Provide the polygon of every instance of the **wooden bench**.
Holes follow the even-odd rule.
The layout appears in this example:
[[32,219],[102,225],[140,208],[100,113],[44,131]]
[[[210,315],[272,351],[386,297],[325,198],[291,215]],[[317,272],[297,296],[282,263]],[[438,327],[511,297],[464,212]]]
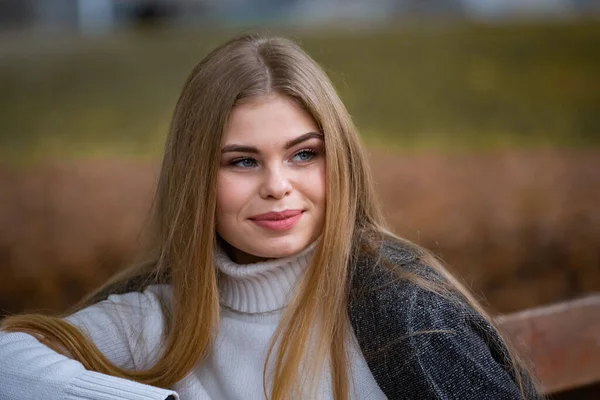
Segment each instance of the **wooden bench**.
[[544,393],[552,395],[585,388],[588,394],[569,398],[600,398],[600,294],[594,294],[582,298],[523,311],[498,317],[496,320],[512,340],[513,344],[531,361]]

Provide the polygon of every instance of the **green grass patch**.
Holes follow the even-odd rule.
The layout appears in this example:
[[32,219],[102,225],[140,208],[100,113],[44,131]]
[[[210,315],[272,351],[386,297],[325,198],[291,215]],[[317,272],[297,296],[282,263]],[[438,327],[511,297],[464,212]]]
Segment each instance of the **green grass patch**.
[[[394,26],[359,32],[340,31],[280,32],[296,39],[328,71],[369,146],[417,149],[473,149],[503,147],[570,147],[599,146],[600,139],[600,20],[575,23],[483,26],[468,24]],[[183,82],[194,65],[213,47],[234,34],[221,31],[154,31],[150,32],[122,32],[110,38],[95,41],[71,40],[63,45],[47,41],[23,41],[17,52],[0,54],[0,157],[5,160],[27,160],[51,157],[76,157],[103,154],[130,157],[156,157],[161,151],[172,111]]]

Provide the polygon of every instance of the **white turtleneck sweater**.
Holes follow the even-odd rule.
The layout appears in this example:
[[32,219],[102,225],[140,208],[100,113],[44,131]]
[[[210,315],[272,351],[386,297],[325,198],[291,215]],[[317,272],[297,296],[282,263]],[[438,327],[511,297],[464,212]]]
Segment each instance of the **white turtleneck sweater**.
[[[280,319],[314,250],[314,243],[298,255],[254,264],[242,265],[235,263],[219,248],[215,256],[215,264],[219,272],[219,288],[221,307],[221,318],[215,343],[211,353],[182,380],[169,389],[162,389],[86,370],[80,363],[56,353],[28,334],[0,332],[0,399],[9,400],[47,399],[126,400],[164,400],[170,395],[183,400],[264,399],[263,386],[263,368],[270,341]],[[83,330],[112,363],[127,369],[142,369],[150,367],[159,358],[163,319],[159,299],[169,302],[172,294],[170,285],[152,285],[143,291],[111,296],[106,300],[79,311],[66,319]],[[352,332],[349,332],[347,346],[350,364],[351,399],[386,399],[373,377]],[[319,399],[333,399],[327,362],[325,371],[318,387]]]

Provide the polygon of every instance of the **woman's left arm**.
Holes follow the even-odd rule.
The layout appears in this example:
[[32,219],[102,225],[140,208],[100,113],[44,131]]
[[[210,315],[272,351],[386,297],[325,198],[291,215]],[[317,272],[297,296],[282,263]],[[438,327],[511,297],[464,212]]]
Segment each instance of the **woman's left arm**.
[[[350,307],[350,318],[363,353],[377,382],[389,399],[496,399],[518,400],[524,398],[508,360],[505,346],[495,329],[466,303],[452,300],[419,287],[415,283],[395,282],[363,295]],[[522,375],[525,395],[527,399],[539,398],[528,377]]]

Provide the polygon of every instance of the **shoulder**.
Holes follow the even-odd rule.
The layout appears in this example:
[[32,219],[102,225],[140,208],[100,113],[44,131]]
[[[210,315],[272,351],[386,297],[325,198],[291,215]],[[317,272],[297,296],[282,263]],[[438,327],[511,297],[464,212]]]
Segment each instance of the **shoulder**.
[[443,294],[431,290],[424,285],[430,284],[435,287],[446,288],[443,277],[431,267],[423,263],[417,251],[402,243],[387,241],[382,244],[377,256],[361,256],[353,268],[351,283],[349,305],[349,313],[354,329],[360,331],[361,327],[374,326],[379,329],[369,331],[370,340],[368,346],[377,347],[392,340],[409,335],[419,330],[441,329],[460,324],[474,315],[474,311],[454,293],[448,291]]
[[170,303],[171,299],[171,288],[167,285],[149,285],[141,291],[134,291],[125,293],[108,295],[106,299],[98,302],[80,310],[68,317],[67,320],[72,321],[76,321],[81,318],[92,318],[101,314],[112,314],[126,320],[139,317],[148,316],[161,313],[163,303]]
[[368,257],[358,262],[353,270],[352,285],[348,310],[351,324],[364,356],[376,380],[388,398],[460,399],[491,398],[519,399],[520,393],[509,370],[505,369],[507,352],[500,337],[492,325],[456,293],[450,290],[439,292],[433,291],[421,284],[415,283],[415,279],[442,287],[445,283],[442,275],[422,262],[418,252],[401,243],[385,242],[381,249],[379,258]]
[[171,286],[166,284],[157,284],[155,285],[149,285],[141,291],[134,291],[121,294],[112,294],[107,297],[107,302],[111,304],[127,306],[133,312],[149,313],[156,312],[160,312],[161,308],[161,304],[170,304],[172,297],[172,293]]
[[350,305],[360,307],[365,301],[376,302],[378,306],[398,307],[404,309],[403,304],[415,296],[424,296],[432,302],[437,298],[428,296],[428,292],[423,286],[414,283],[418,281],[446,286],[442,275],[421,260],[421,256],[417,250],[401,242],[386,240],[381,245],[376,254],[360,254],[351,267],[350,288]]
[[349,305],[349,313],[355,330],[360,331],[363,326],[376,326],[378,329],[369,333],[372,340],[367,345],[378,347],[381,343],[389,341],[388,336],[398,337],[407,335],[419,329],[433,329],[448,325],[466,317],[467,308],[453,296],[444,296],[428,289],[418,282],[444,285],[442,276],[429,266],[423,263],[419,254],[408,246],[397,242],[386,241],[381,246],[377,255],[368,255],[359,257],[352,270]]
[[82,309],[65,318],[68,322],[77,327],[89,337],[103,353],[109,357],[114,353],[128,353],[130,357],[128,362],[124,366],[136,368],[145,368],[152,364],[158,355],[162,342],[165,322],[164,307],[168,307],[171,302],[171,289],[169,285],[150,285],[141,291],[109,295],[106,299]]

